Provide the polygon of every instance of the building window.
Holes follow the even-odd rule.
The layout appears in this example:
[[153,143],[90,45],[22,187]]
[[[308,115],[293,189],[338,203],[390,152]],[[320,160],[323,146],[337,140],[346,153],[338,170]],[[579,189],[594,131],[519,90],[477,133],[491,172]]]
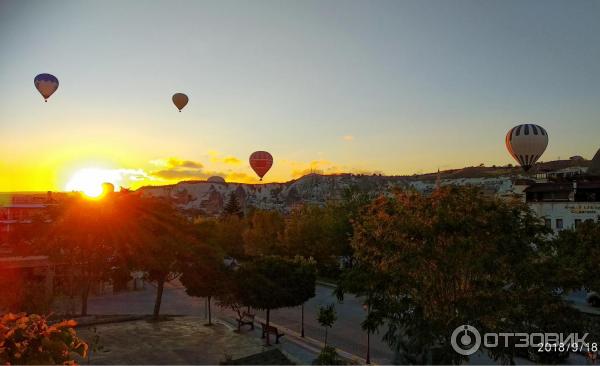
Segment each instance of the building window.
[[575,218],[574,223],[575,228],[576,228],[580,225],[581,221],[581,219],[576,219]]
[[552,228],[551,219],[546,219],[548,218],[544,219],[546,228],[552,229],[550,228]]
[[563,219],[556,219],[556,229],[563,229]]

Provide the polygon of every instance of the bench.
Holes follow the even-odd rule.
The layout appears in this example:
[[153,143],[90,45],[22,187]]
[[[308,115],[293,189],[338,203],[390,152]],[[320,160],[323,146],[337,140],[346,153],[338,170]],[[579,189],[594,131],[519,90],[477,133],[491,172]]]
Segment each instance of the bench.
[[240,330],[243,325],[249,325],[251,328],[251,330],[254,330],[254,326],[255,314],[244,312],[242,315],[241,319],[235,319],[238,323],[238,330]]
[[279,338],[283,337],[286,334],[279,332],[278,328],[275,327],[270,325],[268,327],[268,333],[266,328],[266,324],[262,322],[260,322],[260,324],[262,328],[262,337],[260,338],[265,338],[266,334],[274,334],[276,338],[276,342],[275,343],[279,344]]

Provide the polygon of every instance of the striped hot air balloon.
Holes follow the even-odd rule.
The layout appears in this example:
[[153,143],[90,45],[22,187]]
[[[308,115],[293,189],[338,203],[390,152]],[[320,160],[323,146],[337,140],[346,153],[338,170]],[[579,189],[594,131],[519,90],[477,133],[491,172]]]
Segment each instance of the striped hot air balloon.
[[265,174],[269,171],[273,164],[273,159],[272,155],[268,152],[264,151],[256,151],[250,155],[249,161],[250,165],[255,172],[259,177],[261,181]]
[[34,79],[34,84],[36,88],[44,98],[45,102],[47,102],[47,100],[57,89],[59,85],[59,80],[53,75],[45,73],[37,75]]
[[507,132],[505,140],[506,146],[508,151],[511,155],[522,167],[527,172],[531,167],[541,156],[544,152],[548,144],[548,135],[545,129],[538,125],[532,124],[523,124],[514,127]]

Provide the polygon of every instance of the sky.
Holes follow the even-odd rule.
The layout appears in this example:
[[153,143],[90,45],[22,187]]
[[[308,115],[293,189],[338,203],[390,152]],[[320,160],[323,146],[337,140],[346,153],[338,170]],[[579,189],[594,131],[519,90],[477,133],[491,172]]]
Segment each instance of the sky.
[[[536,122],[547,130],[551,141],[541,161],[578,155],[591,158],[600,145],[600,1],[511,0],[430,0],[210,1],[110,1],[52,1],[0,0],[0,191],[69,190],[78,176],[97,175],[118,185],[132,188],[221,175],[229,181],[257,182],[247,158],[255,150],[271,151],[275,161],[264,182],[292,180],[308,172],[410,174],[467,166],[515,163],[506,151],[503,137],[513,125]],[[58,89],[46,104],[33,86],[33,78],[40,73],[51,73],[61,81]],[[170,97],[177,92],[187,93],[191,101],[179,114]]]

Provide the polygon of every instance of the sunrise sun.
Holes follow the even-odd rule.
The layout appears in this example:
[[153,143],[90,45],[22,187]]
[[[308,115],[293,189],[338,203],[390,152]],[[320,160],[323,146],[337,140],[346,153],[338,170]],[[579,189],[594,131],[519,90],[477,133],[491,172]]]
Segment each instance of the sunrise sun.
[[85,168],[77,171],[70,178],[66,186],[66,191],[72,191],[81,192],[86,196],[90,198],[100,198],[104,192],[103,183],[110,183],[114,186],[116,186],[114,176],[110,170],[97,168]]

